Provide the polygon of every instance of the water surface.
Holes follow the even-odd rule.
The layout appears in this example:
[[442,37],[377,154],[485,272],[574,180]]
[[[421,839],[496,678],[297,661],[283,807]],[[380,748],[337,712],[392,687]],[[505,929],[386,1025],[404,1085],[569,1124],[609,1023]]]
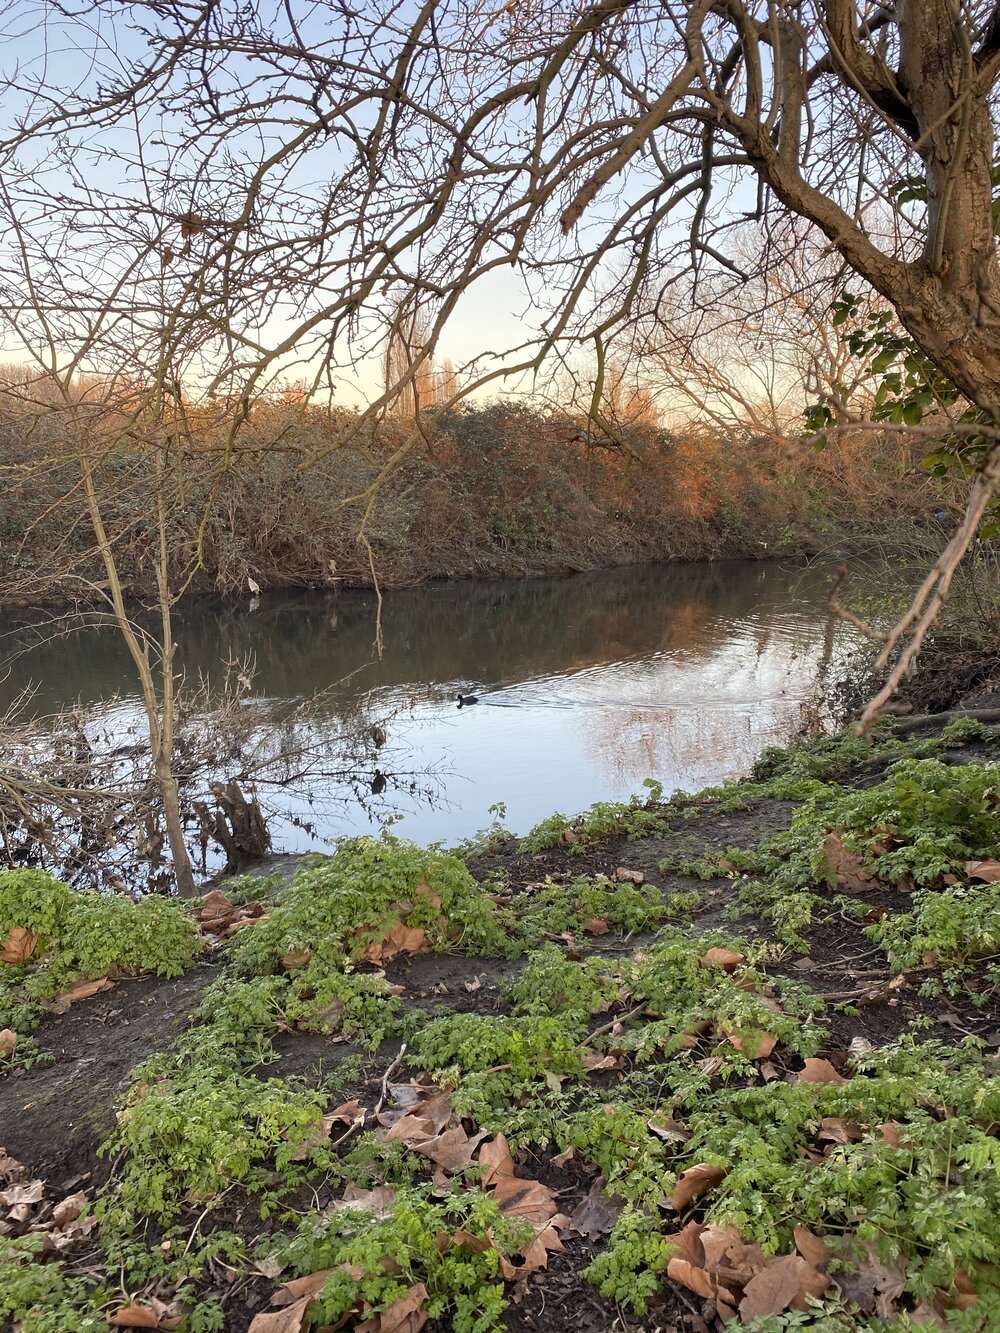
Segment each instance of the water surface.
[[[272,595],[252,600],[188,601],[177,610],[178,660],[190,680],[204,672],[218,680],[226,662],[255,659],[254,691],[271,699],[292,699],[333,687],[325,707],[332,732],[346,715],[387,720],[388,745],[358,765],[354,784],[366,789],[378,766],[388,777],[380,811],[366,812],[351,798],[319,820],[318,837],[369,830],[389,813],[399,819],[398,831],[419,841],[456,841],[489,824],[488,806],[502,801],[508,827],[520,833],[555,810],[573,813],[598,800],[628,798],[651,776],[668,791],[697,788],[746,771],[763,745],[787,739],[837,653],[843,632],[831,624],[827,604],[831,567],[729,562],[634,567],[560,579],[439,583],[384,594],[382,659],[373,658],[376,598],[370,593]],[[74,700],[114,710],[114,726],[124,732],[137,724],[137,695],[126,652],[112,629],[60,637],[12,659],[0,690],[0,705],[31,678],[38,685],[34,706],[43,712]],[[304,830],[285,820],[274,830],[275,846],[287,851],[311,845]],[[395,775],[427,773],[438,798],[431,807]],[[289,791],[288,813],[302,817],[308,807],[302,791]],[[475,707],[457,708],[458,692],[478,695]],[[324,797],[346,794],[344,784],[333,783]],[[26,634],[7,635],[7,650]]]

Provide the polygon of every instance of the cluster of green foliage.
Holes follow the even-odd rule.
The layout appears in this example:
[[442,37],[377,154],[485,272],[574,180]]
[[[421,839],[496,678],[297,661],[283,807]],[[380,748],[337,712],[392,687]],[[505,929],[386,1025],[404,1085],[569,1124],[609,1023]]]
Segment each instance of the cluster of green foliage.
[[17,1329],[24,1333],[106,1333],[108,1325],[100,1310],[110,1296],[106,1287],[93,1287],[81,1278],[69,1276],[61,1264],[40,1262],[44,1239],[38,1235],[4,1240],[4,1261],[0,1266],[0,1327]]
[[659,836],[668,831],[677,815],[677,809],[672,802],[662,802],[663,784],[647,778],[643,783],[649,795],[644,799],[634,795],[628,802],[598,802],[573,819],[558,813],[548,816],[519,841],[518,850],[522,853],[536,853],[564,844],[573,852],[578,852],[597,841],[618,837],[634,840],[642,837]]
[[42,1005],[80,981],[111,975],[150,972],[167,977],[180,975],[202,949],[194,920],[187,906],[154,895],[135,901],[128,897],[103,895],[95,891],[74,891],[68,884],[39,869],[0,870],[0,946],[14,928],[22,928],[38,938],[32,955],[23,963],[0,966],[0,1027],[14,1030],[20,1038],[14,1059],[27,1064],[34,1057],[29,1037],[42,1017]]
[[[767,993],[766,979],[751,967],[743,967],[738,977],[700,960],[706,948],[731,946],[732,941],[721,935],[694,936],[690,931],[666,926],[646,949],[620,959],[570,959],[552,943],[534,952],[517,978],[504,989],[511,1011],[506,1017],[460,1013],[441,1016],[415,1033],[409,1058],[414,1066],[432,1073],[440,1084],[455,1087],[452,1101],[461,1114],[521,1141],[533,1107],[544,1105],[545,1124],[551,1113],[551,1094],[566,1094],[587,1078],[581,1056],[585,1045],[599,1057],[613,1050],[636,1067],[676,1059],[689,1065],[694,1047],[699,1058],[715,1056],[726,1077],[746,1074],[767,1032],[789,1051],[806,1057],[816,1051],[822,1033],[811,1021],[818,1005],[801,989],[784,982],[780,1007]],[[587,1037],[595,1016],[619,1010],[614,1032]],[[517,1106],[514,1119],[504,1118]]]
[[[333,1269],[309,1316],[320,1324],[334,1324],[363,1302],[371,1313],[383,1311],[416,1283],[424,1284],[428,1295],[425,1309],[432,1319],[445,1320],[454,1333],[489,1333],[498,1328],[506,1304],[500,1257],[514,1255],[534,1236],[532,1226],[521,1219],[506,1217],[490,1196],[476,1189],[458,1190],[435,1200],[430,1185],[400,1188],[384,1217],[356,1207],[339,1210],[317,1222],[308,1218],[282,1256],[293,1272],[303,1275]],[[458,1231],[473,1239],[449,1243]]]
[[[791,1250],[795,1224],[836,1237],[849,1221],[852,1240],[872,1243],[885,1261],[902,1260],[907,1272],[906,1289],[917,1304],[939,1287],[948,1291],[959,1271],[976,1277],[986,1293],[976,1309],[977,1328],[1000,1314],[1000,1300],[980,1266],[1000,1261],[1000,1178],[997,1174],[1000,1152],[993,1128],[1000,1108],[1000,1064],[972,1042],[956,1049],[906,1041],[865,1057],[845,1084],[773,1083],[671,1096],[666,1103],[691,1136],[672,1155],[676,1171],[703,1161],[726,1170],[704,1214],[707,1221],[731,1225],[771,1253]],[[668,1251],[648,1218],[659,1201],[654,1192],[629,1201],[604,1252],[594,1261],[589,1274],[604,1294],[641,1309],[663,1271]],[[820,1164],[801,1154],[803,1145],[824,1146],[817,1138],[824,1117],[849,1124],[852,1142],[834,1145]]]
[[516,897],[510,905],[511,938],[522,948],[530,948],[547,938],[585,932],[588,922],[599,921],[610,929],[624,934],[645,933],[661,923],[688,915],[699,902],[696,894],[665,895],[655,886],[612,881],[602,875],[592,878],[577,878],[567,884],[557,884],[549,878]]
[[[885,884],[934,890],[914,898],[915,910],[923,922],[899,915],[875,936],[882,942],[933,930],[936,918],[945,925],[947,897],[935,906],[946,876],[964,879],[966,861],[991,858],[996,852],[997,811],[1000,807],[1000,765],[992,763],[949,765],[938,759],[906,759],[892,763],[881,782],[861,789],[808,779],[814,786],[793,815],[790,827],[768,838],[756,849],[727,848],[723,854],[685,867],[705,877],[723,874],[744,876],[738,895],[740,910],[768,919],[780,939],[796,947],[805,947],[800,932],[818,915],[857,910],[857,902],[836,893],[837,877],[827,860],[826,838],[836,832],[846,852],[856,856],[866,871]],[[971,916],[976,899],[988,910],[990,898],[973,889],[952,892],[957,916]],[[961,960],[953,945],[927,937],[921,949]],[[986,913],[981,936],[981,953],[989,950],[995,923]],[[896,945],[894,956],[913,962],[913,950]]]
[[[890,309],[870,309],[862,296],[845,291],[831,306],[833,327],[841,329],[841,342],[878,382],[871,410],[872,420],[917,427],[928,413],[945,412],[959,404],[962,395],[953,382],[937,368],[898,323],[898,316]],[[992,440],[992,419],[986,410],[973,403],[956,418],[965,431],[944,431],[936,446],[923,457],[923,464],[934,476],[944,476],[953,471],[966,477],[981,467]],[[804,413],[806,429],[818,450],[826,446],[826,430],[835,424],[835,414],[826,402],[811,404]],[[925,187],[916,177],[903,177],[899,183],[898,203],[925,197]],[[996,500],[992,501],[978,533],[983,538],[996,536],[999,531]],[[1000,178],[1000,171],[994,169],[994,185]]]

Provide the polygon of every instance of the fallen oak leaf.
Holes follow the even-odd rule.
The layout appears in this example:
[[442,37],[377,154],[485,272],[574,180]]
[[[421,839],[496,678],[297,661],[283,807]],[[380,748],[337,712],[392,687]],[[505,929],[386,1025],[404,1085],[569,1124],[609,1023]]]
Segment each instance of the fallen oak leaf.
[[505,1215],[523,1217],[535,1224],[548,1223],[556,1213],[553,1191],[539,1182],[505,1177],[497,1180],[492,1187],[494,1199]]
[[608,920],[606,916],[595,916],[586,920],[582,925],[582,929],[587,933],[593,935],[602,935],[608,933],[610,928]]
[[845,1120],[839,1117],[825,1117],[820,1120],[817,1139],[821,1141],[828,1141],[834,1144],[841,1145],[858,1142],[864,1137],[864,1130],[859,1123]]
[[796,1248],[805,1261],[820,1272],[825,1271],[826,1265],[836,1252],[824,1239],[816,1235],[802,1224],[794,1226],[793,1233]]
[[87,1202],[86,1195],[82,1191],[64,1197],[53,1209],[52,1222],[57,1229],[62,1229],[70,1225],[79,1218]]
[[715,947],[708,950],[701,956],[700,961],[702,965],[707,967],[718,966],[729,973],[734,970],[744,962],[745,954],[724,948]]
[[824,840],[822,863],[832,881],[831,887],[837,887],[852,892],[869,892],[876,883],[875,877],[863,866],[857,855],[846,848],[840,835],[831,831]]
[[0,962],[12,965],[21,965],[27,962],[38,947],[39,937],[26,928],[18,926],[12,926],[9,931],[3,948],[0,952]]
[[843,1084],[847,1081],[828,1060],[816,1057],[805,1059],[803,1069],[797,1073],[797,1081],[824,1084],[830,1083]]
[[315,1301],[315,1295],[307,1295],[284,1308],[273,1312],[263,1312],[256,1315],[249,1326],[248,1333],[302,1333],[309,1306]]
[[966,874],[971,878],[990,883],[1000,882],[1000,860],[972,860],[965,863]]
[[377,1218],[384,1218],[392,1213],[396,1190],[390,1186],[384,1185],[376,1186],[370,1190],[362,1190],[351,1182],[345,1186],[344,1194],[341,1199],[333,1201],[324,1208],[324,1216],[351,1208],[369,1212]]
[[611,1232],[624,1207],[624,1199],[605,1193],[605,1178],[599,1175],[594,1180],[588,1193],[570,1216],[566,1236],[580,1236],[595,1240],[603,1238]]
[[40,1202],[44,1195],[44,1183],[38,1179],[32,1179],[25,1183],[11,1184],[0,1192],[0,1205],[7,1207],[15,1207],[34,1204]]
[[720,1285],[705,1269],[694,1265],[687,1260],[674,1256],[667,1261],[667,1276],[707,1300],[719,1299],[729,1305],[735,1305],[735,1297]]
[[482,1184],[484,1188],[496,1183],[501,1179],[514,1177],[514,1163],[507,1139],[501,1132],[488,1142],[483,1143],[479,1150],[478,1163],[486,1169],[482,1179]]
[[749,1323],[756,1318],[769,1315],[776,1316],[791,1308],[803,1310],[807,1309],[806,1296],[821,1296],[831,1284],[831,1279],[820,1273],[797,1254],[772,1259],[763,1270],[746,1284],[739,1310],[743,1323]]
[[670,1206],[679,1213],[695,1199],[715,1188],[726,1177],[727,1169],[708,1163],[699,1163],[681,1172],[678,1177],[670,1199]]
[[148,1304],[135,1302],[114,1312],[104,1314],[106,1322],[112,1326],[124,1328],[147,1328],[167,1330],[176,1330],[182,1322],[182,1316],[169,1314],[170,1307],[159,1301],[151,1298]]
[[399,1298],[378,1314],[359,1323],[356,1327],[355,1333],[418,1333],[427,1321],[429,1315],[424,1307],[428,1298],[428,1293],[424,1283],[412,1285],[403,1296]]
[[412,1150],[429,1158],[449,1174],[454,1174],[471,1163],[475,1151],[488,1131],[481,1131],[470,1137],[460,1124],[429,1139],[413,1144]]
[[115,983],[106,976],[95,980],[79,982],[69,990],[43,1003],[42,1007],[50,1013],[60,1015],[68,1011],[72,1004],[101,992],[114,988]]
[[753,1029],[742,1033],[738,1033],[723,1030],[721,1034],[736,1050],[746,1054],[752,1059],[765,1059],[771,1055],[777,1043],[777,1038],[766,1031]]

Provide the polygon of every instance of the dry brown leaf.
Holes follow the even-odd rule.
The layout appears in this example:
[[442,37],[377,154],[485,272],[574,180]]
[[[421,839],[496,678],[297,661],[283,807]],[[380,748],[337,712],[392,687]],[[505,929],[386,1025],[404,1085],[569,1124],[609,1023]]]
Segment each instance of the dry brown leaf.
[[581,1063],[587,1072],[599,1072],[621,1068],[624,1062],[621,1054],[610,1053],[602,1056],[589,1047],[585,1047],[580,1050]]
[[837,1269],[834,1280],[846,1299],[857,1305],[865,1313],[876,1312],[882,1319],[893,1320],[896,1312],[896,1301],[903,1291],[906,1283],[906,1263],[901,1259],[887,1265],[880,1260],[873,1244],[866,1245],[867,1259],[859,1263],[852,1261]]
[[49,1012],[60,1015],[66,1012],[72,1004],[101,992],[114,988],[115,983],[106,976],[96,980],[79,982],[68,991],[44,1003],[43,1007]]
[[12,965],[21,965],[28,961],[35,951],[39,942],[39,937],[23,927],[16,926],[11,927],[0,955],[0,962]]
[[237,908],[221,890],[214,890],[202,897],[204,905],[199,912],[200,930],[205,934],[223,934],[237,915]]
[[[416,954],[431,951],[432,946],[424,929],[417,927],[410,927],[398,921],[380,938],[369,943],[363,948],[361,956],[368,962],[379,964],[389,961],[400,954]],[[367,933],[363,927],[354,933],[360,935]]]
[[383,1311],[364,1320],[355,1326],[355,1333],[418,1333],[429,1318],[423,1307],[429,1297],[424,1284],[416,1284]]
[[[454,1117],[450,1090],[436,1091],[433,1096],[428,1096],[418,1105],[413,1107],[413,1113],[419,1113],[419,1116],[433,1126],[435,1133],[439,1133],[451,1122]],[[431,1092],[429,1088],[424,1090],[425,1094]]]
[[971,878],[990,883],[995,882],[1000,882],[1000,860],[971,860],[965,863],[966,874]]
[[750,1059],[765,1059],[770,1056],[777,1044],[777,1038],[766,1031],[753,1031],[742,1034],[728,1032],[722,1033],[732,1046],[737,1050],[746,1054]]
[[345,1188],[342,1199],[331,1202],[324,1210],[326,1214],[352,1208],[367,1211],[380,1218],[390,1215],[396,1192],[392,1187],[385,1185],[377,1186],[370,1190],[363,1190],[350,1182]]
[[661,1123],[651,1120],[647,1122],[648,1129],[657,1137],[667,1142],[686,1142],[692,1135],[682,1123],[671,1119]]
[[718,1289],[718,1284],[704,1268],[697,1267],[681,1257],[675,1256],[668,1261],[667,1274],[670,1279],[683,1285],[705,1299],[714,1299]]
[[249,1326],[248,1333],[301,1333],[309,1307],[315,1299],[315,1295],[307,1295],[284,1308],[273,1312],[258,1313]]
[[533,1272],[547,1268],[548,1254],[552,1251],[562,1251],[563,1248],[558,1230],[554,1224],[538,1231],[535,1237],[522,1251],[522,1262],[516,1270],[518,1281],[522,1282]]
[[797,1081],[824,1084],[830,1083],[842,1084],[848,1081],[843,1078],[828,1060],[819,1058],[810,1058],[805,1060],[803,1069],[797,1075]]
[[453,1174],[471,1163],[475,1150],[486,1135],[486,1131],[481,1131],[470,1137],[461,1125],[457,1125],[433,1137],[412,1145],[413,1151],[422,1154],[438,1165],[447,1173]]
[[177,1329],[181,1322],[181,1316],[168,1314],[170,1307],[156,1300],[151,1300],[147,1303],[135,1302],[114,1312],[105,1314],[106,1322],[112,1326],[126,1328],[147,1328],[167,1330]]
[[779,1315],[789,1308],[806,1309],[805,1296],[820,1296],[831,1284],[830,1279],[819,1273],[799,1255],[787,1255],[771,1260],[766,1267],[746,1284],[739,1308],[741,1318],[746,1324],[763,1315]]
[[11,1029],[0,1030],[0,1056],[8,1056],[13,1054],[18,1044],[18,1037],[16,1032]]
[[909,1149],[912,1145],[901,1133],[902,1127],[897,1121],[884,1122],[879,1127],[883,1141],[893,1148]]
[[482,1144],[478,1157],[479,1164],[487,1169],[481,1181],[484,1187],[491,1185],[504,1178],[514,1178],[514,1164],[507,1139],[502,1133],[498,1133],[493,1140]]
[[727,1173],[725,1168],[706,1163],[699,1163],[682,1172],[678,1177],[670,1199],[670,1206],[679,1213],[695,1199],[710,1191],[723,1180]]
[[700,962],[705,966],[720,966],[725,971],[730,972],[734,970],[744,962],[745,954],[719,947],[710,949],[701,956]]
[[630,883],[640,886],[645,883],[645,876],[643,872],[627,868],[623,866],[618,866],[613,874],[616,881]]
[[824,1117],[820,1121],[817,1137],[820,1141],[828,1141],[834,1144],[843,1145],[858,1142],[864,1137],[864,1129],[858,1122],[848,1121],[838,1117]]
[[596,916],[590,918],[583,923],[582,928],[585,932],[594,935],[602,935],[608,933],[610,928],[607,917],[603,916]]
[[799,1253],[808,1264],[819,1271],[825,1271],[825,1267],[834,1252],[825,1240],[817,1236],[803,1225],[797,1225],[793,1230],[794,1240]]
[[281,962],[282,966],[285,971],[297,970],[307,966],[311,960],[312,956],[312,952],[309,948],[304,948],[299,950],[293,950],[288,952],[282,957]]
[[75,1222],[82,1212],[87,1202],[86,1195],[80,1191],[64,1198],[53,1208],[52,1220],[55,1227],[61,1229]]
[[421,1114],[408,1113],[397,1120],[387,1130],[384,1137],[385,1142],[401,1141],[411,1148],[420,1143],[435,1137],[437,1130],[431,1120],[424,1118]]
[[950,1325],[943,1315],[927,1302],[923,1302],[912,1311],[911,1317],[915,1324],[921,1327],[935,1327],[942,1333],[949,1333]]
[[570,1217],[566,1234],[572,1236],[582,1236],[596,1240],[608,1235],[613,1228],[624,1206],[624,1200],[617,1196],[607,1194],[604,1189],[605,1181],[603,1176],[597,1176],[592,1184],[590,1191],[578,1205]]
[[491,1239],[461,1229],[452,1234],[451,1241],[456,1246],[464,1246],[474,1253],[482,1253],[494,1247]]
[[704,1267],[705,1261],[704,1249],[700,1239],[701,1235],[706,1229],[705,1224],[694,1222],[688,1222],[681,1232],[666,1236],[665,1240],[674,1247],[673,1254],[698,1268]]
[[556,1213],[553,1191],[539,1182],[505,1177],[497,1180],[493,1186],[493,1196],[504,1215],[522,1217],[536,1224],[548,1223]]
[[41,1201],[44,1195],[44,1183],[40,1180],[34,1179],[23,1183],[17,1183],[9,1185],[0,1192],[0,1205],[8,1207],[15,1207],[23,1205],[32,1205]]
[[702,1231],[699,1238],[704,1258],[704,1268],[731,1286],[735,1283],[744,1285],[767,1265],[767,1261],[759,1245],[745,1242],[733,1226],[707,1226]]
[[854,892],[863,892],[870,891],[876,882],[875,878],[866,870],[857,856],[846,849],[839,834],[831,831],[825,839],[823,846],[823,863],[834,879],[837,887]]

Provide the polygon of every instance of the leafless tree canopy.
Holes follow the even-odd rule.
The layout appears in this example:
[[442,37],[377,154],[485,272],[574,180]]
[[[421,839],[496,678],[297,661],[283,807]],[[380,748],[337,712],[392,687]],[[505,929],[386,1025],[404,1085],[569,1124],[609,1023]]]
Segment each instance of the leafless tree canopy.
[[[616,332],[641,311],[668,308],[675,283],[696,304],[747,282],[745,231],[794,238],[793,218],[886,301],[931,361],[995,424],[1000,408],[1000,285],[994,216],[994,91],[1000,64],[1000,6],[992,0],[901,0],[889,6],[846,0],[515,0],[500,4],[326,0],[14,0],[3,21],[3,96],[15,126],[0,143],[0,308],[6,354],[62,382],[67,419],[87,435],[69,386],[82,371],[132,389],[120,432],[154,435],[165,458],[183,425],[181,403],[204,393],[235,404],[224,466],[250,401],[271,380],[295,375],[325,394],[363,360],[390,371],[384,393],[343,427],[354,432],[399,395],[415,400],[449,318],[496,274],[510,269],[526,295],[522,343],[474,351],[454,371],[461,393],[587,348],[598,364],[597,411]],[[988,427],[967,516],[905,622],[916,648],[1000,475],[997,431]],[[421,336],[399,357],[400,310]],[[388,467],[418,441],[421,422]]]
[[245,394],[277,367],[299,362],[328,380],[385,336],[402,297],[429,312],[426,356],[461,295],[494,269],[515,266],[536,299],[537,319],[520,355],[479,367],[483,375],[530,364],[568,340],[606,337],[644,284],[668,282],[681,267],[737,269],[731,234],[749,216],[772,226],[786,210],[815,224],[849,265],[894,306],[913,337],[971,399],[992,411],[1000,404],[1000,287],[992,209],[994,83],[1000,63],[1000,10],[985,0],[901,0],[894,8],[837,0],[529,2],[474,6],[438,0],[417,4],[218,3],[21,0],[5,19],[6,98],[20,125],[4,142],[4,308],[12,332],[43,360],[147,377],[156,366],[220,394]]

